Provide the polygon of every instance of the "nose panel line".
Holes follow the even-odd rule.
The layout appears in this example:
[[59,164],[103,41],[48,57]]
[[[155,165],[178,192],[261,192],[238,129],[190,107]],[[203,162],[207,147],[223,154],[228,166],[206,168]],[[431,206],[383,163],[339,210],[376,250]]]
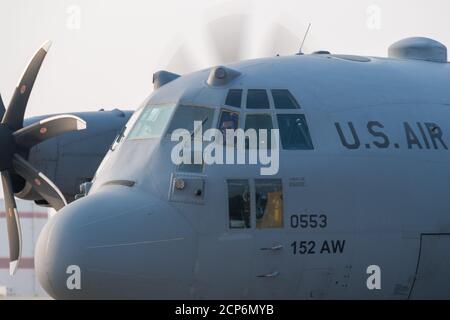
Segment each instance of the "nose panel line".
[[183,240],[186,238],[174,238],[172,239],[153,240],[137,242],[127,243],[116,244],[106,245],[102,245],[96,246],[86,247],[86,249],[108,248],[109,248],[125,246],[130,246],[141,245],[158,243]]
[[147,204],[140,207],[131,209],[130,210],[126,210],[122,212],[115,215],[112,215],[95,220],[89,222],[85,224],[80,226],[80,228],[82,228],[98,223],[106,221],[125,215],[130,214],[134,212],[143,210],[147,208],[152,208],[152,206],[148,204]]

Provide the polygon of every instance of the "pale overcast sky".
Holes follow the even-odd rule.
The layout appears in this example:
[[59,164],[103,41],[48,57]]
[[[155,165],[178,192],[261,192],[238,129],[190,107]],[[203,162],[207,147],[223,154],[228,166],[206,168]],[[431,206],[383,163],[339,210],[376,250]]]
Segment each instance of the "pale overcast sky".
[[121,0],[0,0],[0,90],[7,104],[26,64],[38,46],[48,39],[53,40],[53,46],[44,64],[30,99],[26,116],[63,112],[80,111],[119,107],[133,109],[152,91],[152,73],[160,69],[170,68],[182,72],[222,62],[223,56],[214,54],[215,48],[228,58],[242,40],[242,57],[249,58],[278,53],[286,54],[297,51],[308,23],[312,21],[312,29],[305,45],[305,52],[324,49],[334,52],[385,56],[388,45],[406,36],[430,36],[450,46],[450,1],[446,0],[266,0]]

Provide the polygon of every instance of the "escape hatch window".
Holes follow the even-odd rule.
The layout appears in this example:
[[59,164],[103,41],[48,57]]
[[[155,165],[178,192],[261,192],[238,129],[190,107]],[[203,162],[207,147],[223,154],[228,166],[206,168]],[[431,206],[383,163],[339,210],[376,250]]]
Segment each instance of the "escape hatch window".
[[278,114],[277,116],[281,142],[283,149],[288,150],[310,150],[314,149],[311,139],[307,123],[304,114]]
[[[247,114],[245,122],[245,132],[249,129],[255,129],[258,143],[258,146],[250,145],[246,141],[246,147],[252,149],[256,149],[260,146],[266,146],[269,150],[271,147],[271,129],[273,129],[272,116],[269,114]],[[266,137],[260,136],[260,129],[264,130],[265,128],[266,133]]]
[[233,107],[239,108],[241,107],[242,95],[243,90],[241,89],[230,89],[228,93],[226,98],[225,105]]
[[228,201],[229,223],[229,227],[233,229],[238,228],[250,228],[251,224],[250,223],[251,208],[250,201],[250,189],[248,180],[235,179],[237,180],[227,180],[228,192]]
[[265,228],[283,228],[283,204],[282,179],[255,179],[255,200],[256,224],[256,228],[260,229]]
[[269,109],[269,101],[267,93],[268,92],[264,89],[250,89],[247,91],[247,95],[246,108],[249,109]]
[[298,103],[291,93],[290,94],[289,90],[283,89],[272,89],[271,91],[274,103],[275,108],[278,109],[299,109],[300,107]]

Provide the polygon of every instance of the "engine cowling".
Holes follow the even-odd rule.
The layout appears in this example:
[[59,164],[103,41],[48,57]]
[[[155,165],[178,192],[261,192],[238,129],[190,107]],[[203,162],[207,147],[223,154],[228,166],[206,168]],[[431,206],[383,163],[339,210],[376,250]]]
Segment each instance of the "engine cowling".
[[[87,122],[87,127],[84,131],[71,132],[48,140],[32,148],[28,155],[28,161],[50,178],[66,197],[67,202],[72,202],[80,191],[80,184],[91,181],[99,165],[117,136],[124,126],[133,112],[115,109],[111,111],[72,113]],[[13,182],[15,195],[22,199],[35,201],[37,204],[46,206],[47,202],[34,191],[31,185],[18,176],[13,176]],[[30,124],[47,117],[48,115],[25,119],[25,123]]]

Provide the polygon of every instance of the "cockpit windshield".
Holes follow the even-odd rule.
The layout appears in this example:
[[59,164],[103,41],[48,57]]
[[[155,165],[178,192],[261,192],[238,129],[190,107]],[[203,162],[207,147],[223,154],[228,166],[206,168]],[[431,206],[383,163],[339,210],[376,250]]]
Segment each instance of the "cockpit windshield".
[[141,112],[138,118],[127,135],[127,139],[145,139],[156,138],[161,137],[165,130],[166,126],[169,121],[175,106],[173,105],[147,105]]
[[194,122],[196,121],[201,122],[203,130],[211,128],[213,120],[214,114],[214,109],[206,107],[180,105],[177,109],[174,115],[168,130],[167,133],[170,134],[177,129],[185,129],[190,132],[194,132]]

